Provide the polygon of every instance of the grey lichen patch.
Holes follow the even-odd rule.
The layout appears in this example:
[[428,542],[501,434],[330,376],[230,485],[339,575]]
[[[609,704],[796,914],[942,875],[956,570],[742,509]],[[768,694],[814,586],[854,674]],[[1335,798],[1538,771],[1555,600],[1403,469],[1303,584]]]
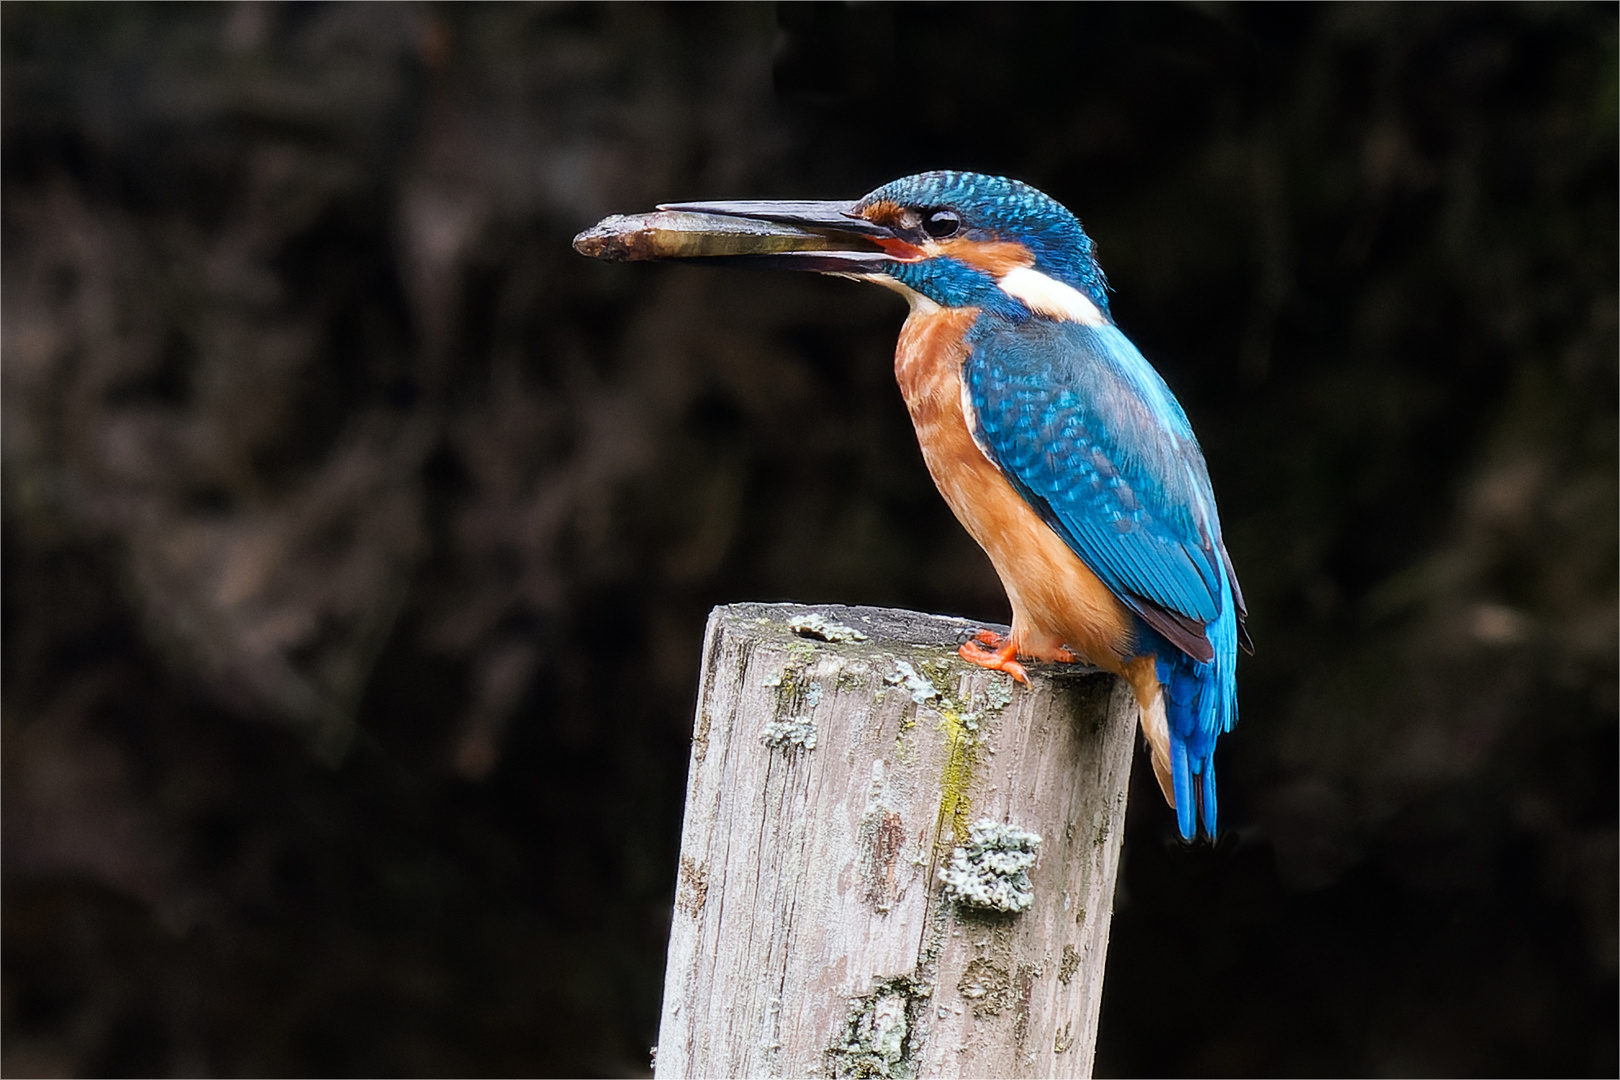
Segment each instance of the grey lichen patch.
[[[955,714],[966,734],[975,741],[981,741],[985,736],[985,729],[1012,701],[1012,681],[1010,677],[992,673],[984,683],[982,691],[977,695],[977,707],[970,707],[967,698],[944,692],[935,707]],[[950,684],[954,674],[948,662],[936,661],[918,665],[933,682]]]
[[919,1004],[931,996],[932,990],[905,976],[880,981],[868,995],[852,999],[843,1031],[834,1045],[825,1051],[834,1078],[890,1078],[894,1080],[911,1080],[916,1077],[922,1049],[922,1034],[916,1022],[921,1011]]
[[808,670],[790,665],[764,679],[763,686],[774,692],[776,700],[776,713],[780,719],[783,713],[795,714],[815,708],[819,705],[823,695],[822,682],[810,679]]
[[851,643],[868,640],[868,635],[861,631],[829,619],[819,613],[809,612],[787,620],[788,629],[801,636],[831,643]]
[[805,751],[814,750],[817,740],[816,726],[807,718],[793,718],[784,720],[773,720],[766,723],[760,735],[761,742],[771,749],[778,749],[789,755],[801,750]]
[[992,676],[986,684],[977,707],[971,707],[967,697],[954,690],[960,679],[963,665],[952,655],[918,655],[914,664],[899,660],[895,661],[897,670],[886,678],[887,683],[901,687],[917,705],[927,705],[942,715],[948,715],[964,737],[975,743],[983,739],[982,729],[1011,702],[1010,679],[1004,676]]
[[916,666],[918,672],[926,682],[938,689],[938,695],[933,703],[934,707],[962,715],[970,713],[969,702],[955,692],[962,675],[962,662],[952,654],[946,656],[932,656],[920,658]]
[[993,675],[986,683],[984,690],[984,707],[988,710],[998,712],[1004,709],[1011,703],[1013,694],[1013,681],[1010,676],[1002,675]]
[[1025,910],[1033,902],[1033,889],[1028,872],[1034,865],[1041,838],[1036,834],[1020,828],[982,818],[971,827],[967,844],[955,848],[949,865],[941,869],[939,874],[946,900],[961,907],[1000,913],[1016,913]]
[[778,749],[789,755],[814,749],[817,742],[816,726],[808,714],[820,704],[823,692],[821,682],[809,679],[807,670],[790,663],[781,670],[767,677],[763,682],[764,687],[774,691],[776,716],[765,724],[760,734],[760,741],[771,749]]
[[885,682],[902,688],[911,698],[914,703],[921,705],[942,697],[941,693],[935,685],[915,670],[911,664],[903,660],[896,660],[896,671],[885,677]]

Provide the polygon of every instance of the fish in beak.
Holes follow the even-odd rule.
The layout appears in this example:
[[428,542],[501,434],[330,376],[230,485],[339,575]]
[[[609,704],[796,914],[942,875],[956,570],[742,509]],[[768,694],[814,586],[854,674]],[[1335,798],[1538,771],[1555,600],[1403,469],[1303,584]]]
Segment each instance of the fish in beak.
[[581,254],[610,261],[657,261],[693,258],[707,263],[810,271],[846,275],[877,275],[893,262],[919,257],[922,253],[888,227],[861,216],[850,202],[744,200],[665,204],[652,214],[611,216],[575,237],[573,247]]

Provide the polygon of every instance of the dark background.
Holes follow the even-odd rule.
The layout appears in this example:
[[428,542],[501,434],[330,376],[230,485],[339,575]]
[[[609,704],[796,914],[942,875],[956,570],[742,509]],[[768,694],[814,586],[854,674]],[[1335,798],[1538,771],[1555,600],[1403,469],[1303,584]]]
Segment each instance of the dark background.
[[1184,848],[1145,768],[1136,773],[1096,1064],[1100,1075],[1614,1075],[1617,1069],[1616,6],[851,6],[3,6],[3,16],[4,1070],[8,1075],[636,1074],[654,1040],[701,630],[712,604],[740,600],[841,601],[1005,618],[994,575],[930,487],[889,370],[903,305],[889,293],[829,279],[588,262],[568,250],[572,234],[604,215],[692,197],[852,197],[910,171],[952,166],[1033,181],[1082,215],[1115,288],[1115,315],[1179,393],[1204,442],[1260,650],[1241,667],[1243,722],[1222,745],[1223,837]]

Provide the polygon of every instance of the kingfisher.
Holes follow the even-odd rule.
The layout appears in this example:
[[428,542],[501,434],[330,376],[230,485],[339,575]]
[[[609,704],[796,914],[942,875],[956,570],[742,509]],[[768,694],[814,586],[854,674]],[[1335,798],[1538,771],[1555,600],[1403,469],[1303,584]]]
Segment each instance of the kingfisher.
[[1211,478],[1188,417],[1162,377],[1114,322],[1094,243],[1068,208],[1025,182],[972,172],[932,171],[893,181],[854,201],[717,201],[665,204],[652,216],[610,219],[575,240],[582,253],[621,259],[673,258],[812,271],[878,284],[902,294],[911,306],[895,354],[895,374],[931,477],[956,517],[987,554],[1012,605],[1010,633],[981,632],[960,647],[962,659],[1028,682],[1024,661],[1087,662],[1124,678],[1133,690],[1156,777],[1185,840],[1216,835],[1218,806],[1214,756],[1217,739],[1236,724],[1236,650],[1252,651],[1242,593],[1223,539]]

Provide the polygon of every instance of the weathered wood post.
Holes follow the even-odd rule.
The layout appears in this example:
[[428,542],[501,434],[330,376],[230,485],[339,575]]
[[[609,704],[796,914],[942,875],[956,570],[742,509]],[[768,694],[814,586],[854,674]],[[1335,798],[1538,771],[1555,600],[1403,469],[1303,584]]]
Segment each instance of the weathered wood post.
[[1040,669],[1027,688],[956,658],[963,620],[872,608],[744,604],[715,609],[706,636],[656,1063],[657,1077],[1078,1077],[1090,1074],[1135,727],[1135,701],[1123,683],[1094,669]]

